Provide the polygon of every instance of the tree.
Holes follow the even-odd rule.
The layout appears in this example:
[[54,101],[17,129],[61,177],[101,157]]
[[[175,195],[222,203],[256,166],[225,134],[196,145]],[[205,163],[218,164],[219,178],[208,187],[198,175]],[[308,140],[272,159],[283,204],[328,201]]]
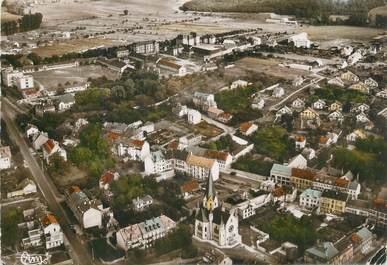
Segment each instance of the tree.
[[22,216],[21,212],[15,208],[8,208],[1,211],[1,223],[2,245],[7,246],[11,246],[15,245],[18,241],[18,223],[21,223],[23,219]]
[[124,10],[123,12],[125,16],[128,15],[128,10]]

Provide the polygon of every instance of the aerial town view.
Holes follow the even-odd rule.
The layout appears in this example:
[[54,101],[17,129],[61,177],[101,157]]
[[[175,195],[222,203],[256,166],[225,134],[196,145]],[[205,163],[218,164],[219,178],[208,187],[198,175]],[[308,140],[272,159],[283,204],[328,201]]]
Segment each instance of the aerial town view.
[[383,0],[2,0],[1,5],[1,136],[0,147],[1,204],[0,265],[186,265],[278,264],[387,265],[387,2]]

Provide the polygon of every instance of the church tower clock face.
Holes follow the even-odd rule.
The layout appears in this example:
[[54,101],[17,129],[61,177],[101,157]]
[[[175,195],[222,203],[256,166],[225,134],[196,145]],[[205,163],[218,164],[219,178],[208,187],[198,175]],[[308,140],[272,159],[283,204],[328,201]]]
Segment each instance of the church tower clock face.
[[231,225],[228,230],[229,230],[230,233],[233,231],[234,227],[235,226]]

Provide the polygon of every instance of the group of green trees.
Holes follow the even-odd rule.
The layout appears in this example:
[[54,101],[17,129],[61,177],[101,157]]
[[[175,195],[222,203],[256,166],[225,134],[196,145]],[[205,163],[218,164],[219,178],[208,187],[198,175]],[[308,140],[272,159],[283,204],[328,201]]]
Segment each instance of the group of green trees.
[[333,163],[338,168],[342,168],[346,170],[351,170],[355,174],[359,174],[359,180],[369,185],[375,187],[382,184],[385,184],[387,179],[387,141],[382,138],[377,138],[372,136],[362,140],[357,140],[355,144],[356,149],[350,150],[343,147],[339,147],[335,149]]
[[229,90],[224,91],[220,92],[215,95],[215,99],[218,105],[218,107],[225,111],[229,112],[234,116],[229,124],[234,125],[244,122],[260,118],[263,114],[258,110],[254,110],[250,108],[251,102],[251,96],[259,90],[259,86],[248,86],[248,87]]
[[341,102],[343,105],[343,110],[344,112],[349,111],[348,107],[346,111],[346,106],[349,106],[353,103],[363,103],[367,100],[367,95],[355,90],[342,89],[332,85],[327,85],[322,88],[319,88],[315,90],[314,95],[309,98],[309,101],[313,102],[314,101],[318,99],[324,99],[332,102],[336,100]]
[[258,130],[250,137],[256,149],[257,153],[265,155],[270,157],[276,160],[281,162],[286,160],[295,154],[295,149],[294,142],[288,137],[286,129],[278,126],[274,126],[272,127],[266,127]]
[[354,0],[342,1],[320,0],[240,0],[236,1],[220,0],[193,0],[185,3],[180,9],[185,10],[219,12],[243,12],[248,13],[271,12],[286,15],[293,15],[299,18],[305,18],[310,19],[312,23],[321,24],[328,24],[333,22],[329,20],[329,15],[345,15],[349,16],[349,20],[344,22],[351,25],[366,25],[368,22],[368,12],[375,7],[384,6],[384,0]]
[[18,227],[17,225],[23,221],[23,217],[21,212],[16,208],[6,208],[8,209],[3,209],[1,212],[1,229],[2,247],[9,246],[7,247],[12,247],[17,243],[19,239],[18,235]]
[[16,20],[13,20],[1,23],[1,31],[6,35],[11,35],[20,32],[24,32],[32,30],[37,29],[39,28],[42,22],[43,16],[41,13],[37,13],[33,14],[29,14],[23,15],[20,19]]
[[102,125],[98,123],[90,123],[87,127],[82,130],[80,134],[80,144],[73,149],[70,153],[69,158],[71,162],[80,167],[87,169],[92,184],[96,184],[99,176],[106,170],[114,166],[114,161],[111,157],[108,142],[103,138],[102,129]]
[[257,159],[249,155],[248,155],[241,157],[236,161],[232,164],[232,168],[257,174],[265,176],[269,176],[270,175],[270,171],[272,167],[273,163],[271,162],[266,161]]
[[304,216],[299,220],[295,218],[292,214],[288,213],[289,214],[276,215],[268,222],[264,223],[261,228],[264,232],[268,233],[272,239],[282,242],[288,241],[295,244],[299,246],[300,254],[308,247],[312,246],[317,239],[317,235],[310,217]]
[[221,136],[217,141],[213,141],[205,144],[203,144],[203,147],[211,150],[222,151],[227,151],[231,152],[234,148],[233,147],[236,143],[233,141],[231,136],[229,135],[224,135],[226,136]]

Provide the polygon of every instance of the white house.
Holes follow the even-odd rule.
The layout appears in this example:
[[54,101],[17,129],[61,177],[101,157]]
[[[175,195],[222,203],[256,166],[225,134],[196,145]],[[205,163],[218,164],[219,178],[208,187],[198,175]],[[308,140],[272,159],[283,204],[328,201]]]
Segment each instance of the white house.
[[331,79],[326,83],[333,85],[341,87],[344,87],[345,85],[344,81],[339,77],[336,77]]
[[318,190],[310,189],[305,189],[301,194],[299,200],[299,204],[302,208],[309,209],[313,209],[319,206],[322,192]]
[[310,48],[312,43],[311,42],[308,38],[308,34],[305,32],[301,32],[301,33],[294,35],[288,38],[288,43],[293,43],[294,46],[300,48],[300,47],[305,48]]
[[183,136],[179,138],[179,144],[184,148],[191,146],[198,145],[202,140],[202,135],[193,133],[189,133],[189,134]]
[[245,87],[248,85],[248,82],[243,80],[235,80],[237,81],[233,81],[230,86],[230,89],[233,89]]
[[332,121],[336,121],[341,122],[345,119],[344,118],[343,114],[339,111],[335,111],[331,113],[328,116],[329,120]]
[[127,156],[132,160],[140,161],[144,161],[145,158],[150,155],[150,146],[148,142],[143,140],[131,139],[127,141],[122,140],[117,146],[117,152],[118,156]]
[[147,196],[139,197],[138,197],[132,200],[133,205],[135,210],[137,211],[141,211],[153,204],[153,198],[149,195],[145,195]]
[[307,161],[303,156],[302,154],[299,154],[290,159],[288,165],[287,163],[287,167],[292,168],[296,168],[303,169],[307,168]]
[[7,198],[11,198],[15,197],[22,196],[30,194],[35,193],[37,192],[37,188],[35,183],[31,179],[27,178],[17,185],[17,190],[12,191],[7,193]]
[[312,148],[304,148],[302,152],[302,155],[308,160],[313,160],[311,159],[315,158],[316,154],[315,150]]
[[284,89],[282,87],[278,86],[274,88],[273,91],[272,96],[276,98],[278,98],[282,97],[285,93]]
[[3,146],[1,147],[0,148],[0,170],[9,169],[11,166],[11,151],[9,146]]
[[299,110],[304,108],[305,107],[305,103],[303,99],[299,98],[295,99],[292,103],[292,108]]
[[57,101],[57,105],[58,111],[64,111],[70,109],[75,103],[75,96],[69,93],[57,97],[56,99]]
[[288,108],[290,107],[285,106],[283,107],[276,112],[276,117],[279,118],[283,115],[287,114],[290,115],[292,114],[292,109]]
[[70,208],[74,214],[78,221],[82,226],[85,229],[93,227],[102,227],[102,205],[100,201],[96,200],[90,200],[88,196],[77,186],[72,186],[66,194],[67,203]]
[[58,153],[60,157],[62,157],[64,161],[67,161],[67,151],[60,147],[58,142],[51,139],[50,138],[47,142],[42,145],[43,152],[43,156],[47,163],[51,162],[50,161],[50,157],[55,154]]
[[370,121],[366,114],[363,112],[359,113],[361,114],[356,115],[356,121],[360,123],[368,123]]
[[321,110],[325,108],[326,104],[327,103],[323,100],[320,99],[316,101],[312,104],[313,109]]
[[346,136],[347,143],[348,142],[356,142],[357,139],[365,139],[367,136],[362,130],[358,129],[356,130],[355,130],[351,133]]
[[148,175],[156,174],[161,175],[165,175],[166,176],[171,174],[169,172],[173,173],[174,169],[173,161],[165,156],[159,149],[158,151],[152,152],[144,160],[144,166],[145,174]]
[[34,135],[38,134],[40,132],[38,128],[35,125],[29,124],[28,125],[26,128],[26,134],[27,138],[29,138]]
[[183,76],[187,74],[187,70],[186,66],[180,64],[176,61],[171,59],[164,58],[157,60],[156,64],[159,68],[165,70],[174,74],[175,75],[179,76]]
[[351,109],[351,112],[364,112],[362,113],[368,112],[370,108],[369,105],[368,105],[364,103],[363,103],[359,105],[358,105]]
[[209,107],[217,107],[217,105],[215,101],[215,98],[213,94],[204,93],[200,92],[195,92],[193,96],[193,103],[197,106],[205,110]]
[[29,89],[34,87],[34,79],[32,75],[24,75],[17,78],[16,79],[16,85],[20,90]]
[[370,88],[370,89],[374,89],[378,87],[378,83],[373,79],[371,77],[367,79],[364,82],[364,84]]
[[33,135],[32,144],[34,149],[36,150],[40,150],[43,144],[44,144],[49,140],[48,135],[48,134],[44,132],[41,132],[38,134]]
[[181,105],[180,103],[178,104],[176,105],[178,106],[173,107],[172,112],[173,110],[173,113],[179,117],[183,117],[183,116],[187,115],[188,111],[188,107],[185,105]]
[[244,135],[248,136],[255,132],[258,128],[258,126],[257,125],[250,122],[245,122],[241,124],[239,128],[240,132]]
[[43,231],[45,239],[46,249],[51,249],[57,247],[58,247],[64,244],[64,238],[63,233],[59,224],[56,218],[53,214],[49,213],[48,212],[41,220],[41,222],[43,227]]
[[261,109],[263,108],[265,104],[265,100],[261,97],[258,95],[256,96],[255,96],[252,102],[251,107],[253,109]]
[[201,113],[198,111],[193,109],[189,109],[187,115],[187,120],[189,124],[191,124],[195,125],[200,123],[201,121]]
[[340,111],[341,113],[342,109],[342,104],[338,101],[334,101],[334,102],[330,104],[329,109],[331,111]]
[[383,89],[385,90],[382,90],[377,93],[376,94],[377,97],[380,97],[386,99],[387,97],[387,89]]
[[296,150],[301,150],[305,148],[306,142],[306,137],[302,135],[299,135],[295,137],[295,146]]
[[79,118],[75,123],[75,127],[77,131],[81,129],[84,126],[88,125],[88,123],[89,123],[87,119],[83,118]]
[[116,232],[117,244],[120,248],[126,251],[130,249],[138,248],[143,249],[149,248],[158,239],[165,237],[169,233],[176,227],[176,223],[171,219],[165,215],[161,215],[137,224],[131,225],[127,227],[123,228]]
[[319,140],[319,144],[323,146],[330,146],[332,144],[338,143],[337,142],[339,135],[335,133],[331,132],[328,132],[326,136],[321,136]]

